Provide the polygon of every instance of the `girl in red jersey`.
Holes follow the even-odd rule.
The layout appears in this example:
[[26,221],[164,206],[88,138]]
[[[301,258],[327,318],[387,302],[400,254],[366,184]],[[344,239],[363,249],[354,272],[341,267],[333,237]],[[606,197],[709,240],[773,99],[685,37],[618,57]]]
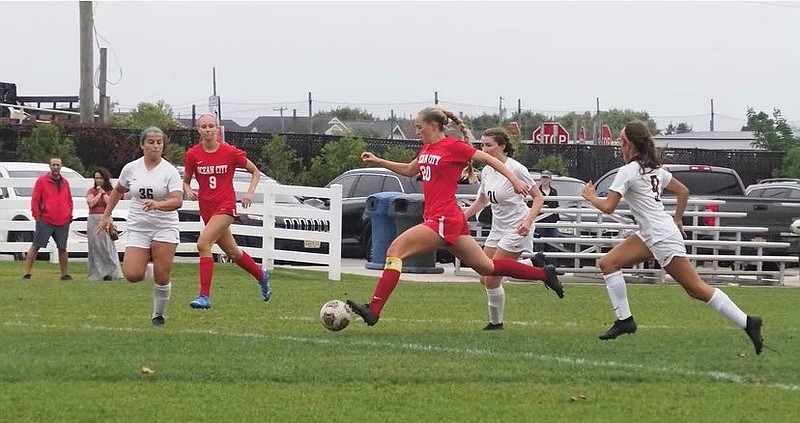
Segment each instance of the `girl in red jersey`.
[[[421,175],[424,200],[423,222],[403,232],[388,247],[385,268],[376,286],[371,301],[367,304],[359,304],[349,300],[346,304],[370,326],[376,324],[387,300],[399,281],[402,270],[402,260],[410,256],[446,247],[456,256],[483,276],[508,276],[528,280],[541,280],[557,292],[564,292],[553,267],[537,268],[509,259],[491,259],[486,256],[478,243],[471,235],[465,215],[456,201],[455,193],[464,168],[473,161],[489,165],[509,180],[518,194],[528,194],[530,187],[516,177],[500,160],[471,146],[472,134],[455,114],[442,108],[432,107],[420,111],[415,122],[417,135],[422,139],[423,146],[415,159],[409,163],[398,163],[379,158],[369,152],[362,153],[361,158],[366,163],[383,167],[405,176]],[[455,123],[468,142],[443,134],[450,121]]]
[[[183,179],[184,192],[189,200],[198,199],[201,217],[205,225],[196,243],[200,259],[199,266],[199,279],[200,289],[198,297],[189,303],[192,308],[207,309],[211,307],[210,296],[214,265],[212,251],[213,244],[217,244],[230,259],[253,276],[259,284],[263,301],[267,301],[271,298],[270,271],[259,267],[249,254],[239,249],[229,227],[236,217],[236,195],[233,182],[236,167],[245,168],[252,175],[249,187],[240,202],[245,209],[251,205],[254,193],[260,178],[260,171],[246,156],[243,151],[223,141],[218,140],[219,127],[215,116],[208,113],[200,116],[197,122],[197,129],[200,135],[200,142],[186,152],[184,160],[185,172]],[[195,194],[190,185],[193,175],[199,184],[199,192]]]

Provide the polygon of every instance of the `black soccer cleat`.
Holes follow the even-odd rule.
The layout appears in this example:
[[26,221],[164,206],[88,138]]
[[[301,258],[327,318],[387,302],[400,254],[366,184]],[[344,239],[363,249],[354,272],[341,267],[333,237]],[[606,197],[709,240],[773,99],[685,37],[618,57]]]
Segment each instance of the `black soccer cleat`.
[[543,252],[537,252],[534,256],[529,259],[534,267],[545,267],[547,264],[545,256]]
[[490,322],[482,329],[486,331],[490,331],[503,330],[504,326],[502,322],[497,324],[494,324]]
[[604,340],[609,340],[614,339],[621,335],[626,334],[633,334],[637,331],[637,326],[632,315],[628,318],[623,320],[616,320],[610,329],[603,334],[599,336],[599,339]]
[[161,327],[165,325],[165,319],[163,315],[162,315],[154,317],[151,321],[153,326],[156,327]]
[[350,300],[347,300],[346,303],[354,313],[361,317],[368,326],[372,326],[376,324],[379,320],[379,316],[374,315],[370,309],[369,304],[358,304]]
[[543,268],[547,275],[547,276],[544,282],[546,287],[553,290],[559,298],[564,298],[564,293],[563,286],[559,280],[556,269],[555,265],[547,265]]
[[755,351],[757,355],[761,354],[763,347],[763,338],[761,333],[762,323],[763,325],[762,319],[758,316],[747,316],[745,331],[748,336],[753,344]]

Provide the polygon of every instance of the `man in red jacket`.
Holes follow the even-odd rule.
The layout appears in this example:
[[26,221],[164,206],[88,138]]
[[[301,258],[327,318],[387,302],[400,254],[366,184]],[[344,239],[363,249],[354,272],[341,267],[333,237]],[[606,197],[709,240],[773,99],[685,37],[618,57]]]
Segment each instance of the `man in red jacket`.
[[60,158],[54,157],[49,162],[50,172],[38,178],[32,189],[31,210],[36,226],[33,243],[27,253],[24,272],[22,279],[27,280],[31,279],[31,272],[39,249],[46,247],[51,236],[56,243],[61,274],[60,280],[65,281],[73,280],[68,273],[68,255],[66,250],[69,231],[69,227],[72,221],[73,201],[69,183],[67,179],[61,176],[62,163]]

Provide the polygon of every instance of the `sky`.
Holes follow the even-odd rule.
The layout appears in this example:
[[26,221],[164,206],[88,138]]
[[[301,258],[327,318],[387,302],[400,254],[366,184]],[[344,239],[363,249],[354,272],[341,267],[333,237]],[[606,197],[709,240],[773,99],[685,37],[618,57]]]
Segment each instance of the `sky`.
[[[690,2],[621,1],[403,2],[368,1],[218,2],[141,2],[99,1],[93,3],[95,30],[94,63],[99,65],[99,46],[108,48],[108,94],[119,110],[128,111],[139,103],[165,100],[179,117],[190,117],[192,103],[205,112],[213,89],[212,69],[216,68],[216,88],[222,102],[222,116],[246,125],[257,116],[291,115],[308,116],[308,95],[311,91],[313,112],[356,106],[380,118],[410,116],[433,103],[436,92],[441,106],[470,115],[497,114],[501,104],[510,114],[520,108],[549,115],[591,111],[615,108],[649,112],[661,129],[669,123],[687,122],[697,131],[708,130],[713,98],[716,130],[740,130],[748,107],[769,113],[777,107],[792,125],[800,127],[800,1]],[[17,83],[18,95],[79,95],[79,2],[0,2],[4,39],[0,64],[0,81]]]

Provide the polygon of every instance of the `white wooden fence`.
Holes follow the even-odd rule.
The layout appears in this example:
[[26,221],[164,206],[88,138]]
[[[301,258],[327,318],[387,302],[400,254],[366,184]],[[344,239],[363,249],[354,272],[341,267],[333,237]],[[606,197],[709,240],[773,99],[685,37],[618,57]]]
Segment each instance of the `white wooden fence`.
[[[261,258],[265,267],[272,269],[276,260],[327,265],[329,280],[341,280],[342,189],[340,185],[334,185],[328,188],[283,185],[267,182],[259,185],[257,192],[264,192],[264,202],[245,209],[239,208],[239,212],[263,216],[263,226],[231,225],[233,235],[260,236],[264,241],[261,248],[240,247],[254,257]],[[32,243],[28,240],[19,242],[10,242],[5,235],[10,231],[34,231],[35,224],[30,217],[30,197],[12,198],[0,198],[0,254],[18,254],[26,252]],[[328,254],[275,249],[275,239],[287,239],[307,241],[312,244],[329,243]],[[74,220],[71,225],[67,251],[72,254],[88,252],[87,237],[79,232],[87,232],[85,220]],[[278,216],[290,219],[310,219],[327,222],[327,231],[277,228],[275,223]],[[275,203],[276,195],[304,196],[328,199],[331,206],[324,210],[312,207]],[[36,179],[30,178],[1,178],[0,186],[10,190],[14,187],[32,187]],[[88,207],[84,196],[74,196],[74,218],[88,216]],[[78,180],[69,180],[73,191],[85,192],[92,184],[92,179]],[[116,244],[118,251],[123,251],[127,237],[127,226],[125,221],[116,221],[117,226],[123,232]],[[202,222],[180,222],[179,228],[180,232],[199,232],[202,228]],[[125,219],[129,205],[129,200],[123,200],[117,206],[113,214],[116,219]],[[196,253],[196,244],[183,242],[177,248],[178,253]],[[198,202],[184,200],[182,210],[198,210]],[[47,249],[54,258],[55,246],[51,239]],[[237,189],[245,191],[247,184],[235,183]],[[213,254],[224,255],[218,247],[214,245]],[[26,220],[12,220],[15,216],[25,216]]]
[[[706,204],[723,204],[725,201],[690,198],[684,216],[691,218],[692,225],[684,226],[684,232],[691,232],[692,238],[684,241],[691,250],[687,257],[697,265],[698,273],[711,280],[784,284],[786,263],[798,263],[798,255],[764,255],[764,249],[781,249],[790,247],[789,242],[743,241],[742,234],[765,233],[769,230],[765,227],[749,227],[719,226],[719,218],[724,217],[729,218],[744,217],[747,213],[731,212],[713,212],[702,209]],[[545,238],[534,238],[534,244],[546,244],[556,251],[545,251],[546,258],[572,260],[572,266],[561,266],[560,270],[568,273],[599,274],[601,270],[595,265],[581,266],[587,259],[595,263],[608,249],[621,242],[629,235],[637,231],[639,227],[622,216],[626,213],[620,209],[613,215],[604,214],[587,203],[582,197],[570,196],[556,196],[547,198],[563,202],[578,202],[579,206],[547,209],[547,212],[558,212],[562,219],[557,223],[536,223],[536,228],[559,228],[573,233],[572,237]],[[623,271],[641,277],[648,277],[662,283],[666,281],[666,271],[644,263]],[[715,226],[703,226],[699,224],[703,217],[714,217]],[[460,261],[456,259],[455,274],[463,273]],[[481,243],[488,233],[488,229],[476,236]],[[720,240],[721,232],[728,237],[733,233],[733,240]],[[675,199],[664,199],[665,205],[675,205]],[[710,250],[711,254],[701,254],[697,251],[701,249]],[[765,268],[764,263],[774,263],[774,268]],[[705,239],[697,239],[701,235],[706,235]],[[530,253],[522,257],[531,257]],[[704,263],[710,266],[698,266]],[[752,250],[752,254],[744,253]]]

